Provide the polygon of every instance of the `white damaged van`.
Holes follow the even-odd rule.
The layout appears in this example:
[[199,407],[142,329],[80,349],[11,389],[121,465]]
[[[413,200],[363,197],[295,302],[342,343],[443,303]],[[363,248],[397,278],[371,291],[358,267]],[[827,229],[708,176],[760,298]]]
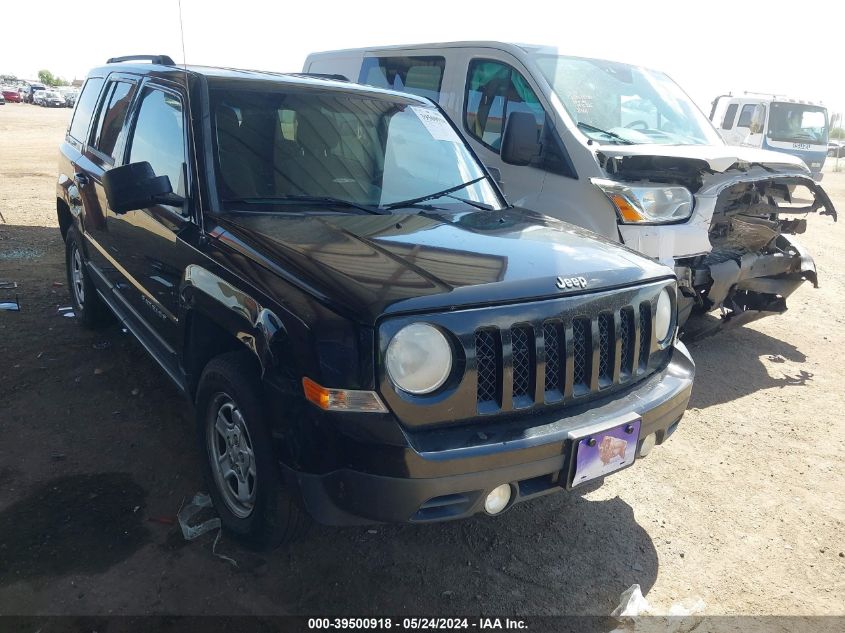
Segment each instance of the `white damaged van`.
[[837,216],[831,201],[799,158],[766,150],[726,145],[705,115],[665,73],[622,63],[560,55],[556,48],[492,42],[454,42],[321,52],[308,55],[303,71],[312,74],[340,75],[351,81],[407,91],[436,101],[457,125],[485,165],[500,176],[509,201],[597,232],[674,267],[679,279],[679,319],[683,323],[692,311],[720,310],[724,318],[742,322],[786,310],[786,298],[806,280],[818,286],[814,261],[792,236],[804,232],[808,212]]

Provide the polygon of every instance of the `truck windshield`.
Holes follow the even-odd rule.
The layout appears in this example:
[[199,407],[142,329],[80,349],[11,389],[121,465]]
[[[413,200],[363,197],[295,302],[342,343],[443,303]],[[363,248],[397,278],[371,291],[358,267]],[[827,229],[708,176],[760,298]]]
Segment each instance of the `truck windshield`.
[[[278,201],[287,211],[292,200],[322,199],[323,203],[332,200],[381,209],[410,202],[468,183],[453,195],[439,197],[432,203],[443,208],[463,208],[482,205],[499,210],[504,204],[483,171],[452,126],[436,108],[414,102],[347,93],[319,91],[276,92],[230,89],[211,91],[218,184],[224,209],[242,208],[244,202],[252,202],[251,207],[273,207]],[[355,208],[338,204],[338,210]]]
[[790,102],[771,102],[768,132],[768,137],[774,141],[828,145],[828,118],[826,108]]
[[706,118],[677,84],[663,73],[615,62],[547,54],[538,51],[532,54],[542,74],[562,103],[569,115],[585,135],[602,143],[665,144],[724,144],[720,137]]

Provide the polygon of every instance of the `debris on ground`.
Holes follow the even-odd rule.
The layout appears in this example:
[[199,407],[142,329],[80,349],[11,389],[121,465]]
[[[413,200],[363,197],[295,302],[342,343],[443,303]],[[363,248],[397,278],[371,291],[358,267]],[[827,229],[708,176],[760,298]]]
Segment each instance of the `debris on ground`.
[[770,355],[766,358],[770,361],[778,363],[782,363],[786,362],[786,358],[779,354],[773,354],[775,355]]
[[62,287],[64,286],[64,282],[54,281],[52,283],[52,287]]
[[222,532],[222,526],[219,517],[213,517],[195,525],[189,523],[191,519],[205,510],[212,508],[212,503],[209,495],[202,493],[196,493],[190,503],[181,507],[177,514],[177,518],[184,537],[186,541],[191,541],[208,532],[218,530],[217,534],[212,545],[212,554],[217,557],[237,567],[237,561],[230,557],[216,551]]
[[8,301],[0,302],[0,310],[5,311],[13,311],[18,312],[21,310],[19,300],[16,294],[14,301]]
[[[674,604],[666,611],[652,606],[642,594],[640,585],[634,584],[621,594],[619,604],[610,614],[618,621],[620,625],[610,633],[635,633],[639,631],[659,631],[669,633],[687,633],[692,631],[700,625],[702,615],[706,607],[704,601],[699,597],[690,598]],[[658,619],[662,620],[659,627],[655,627],[655,623]],[[641,616],[650,616],[638,619]]]
[[5,290],[16,289],[18,286],[17,282],[11,281],[0,281],[0,290]]
[[111,347],[111,342],[107,340],[103,340],[95,343],[92,345],[93,349],[99,350],[103,350],[107,349]]
[[211,499],[209,495],[202,493],[196,493],[190,503],[182,507],[177,514],[177,518],[185,540],[191,541],[208,532],[221,527],[221,522],[219,517],[214,517],[196,525],[192,525],[189,523],[192,518],[204,510],[212,507]]
[[60,307],[56,310],[61,316],[71,318],[76,316],[71,306],[66,306],[64,307]]

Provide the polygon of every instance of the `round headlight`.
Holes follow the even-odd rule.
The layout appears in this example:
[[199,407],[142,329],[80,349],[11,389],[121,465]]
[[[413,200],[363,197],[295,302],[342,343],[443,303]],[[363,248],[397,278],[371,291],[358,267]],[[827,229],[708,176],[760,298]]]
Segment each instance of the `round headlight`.
[[673,321],[672,308],[672,302],[669,293],[669,289],[664,288],[660,293],[657,303],[655,317],[655,336],[660,343],[664,343],[669,336]]
[[435,327],[422,323],[415,323],[402,328],[391,340],[387,348],[385,361],[388,376],[397,387],[411,394],[425,394],[434,391],[444,383],[450,374],[452,365],[452,349],[446,337]]

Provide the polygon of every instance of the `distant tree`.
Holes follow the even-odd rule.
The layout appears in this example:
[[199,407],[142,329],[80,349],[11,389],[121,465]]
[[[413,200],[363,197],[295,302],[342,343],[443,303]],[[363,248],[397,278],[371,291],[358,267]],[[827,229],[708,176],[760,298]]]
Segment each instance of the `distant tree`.
[[838,126],[840,122],[841,117],[841,113],[831,113],[829,120],[829,127],[832,129]]
[[830,130],[829,137],[835,139],[841,139],[839,140],[845,139],[845,129],[839,127],[835,127]]
[[48,86],[56,86],[57,78],[49,70],[43,69],[38,71],[38,76],[41,83]]

